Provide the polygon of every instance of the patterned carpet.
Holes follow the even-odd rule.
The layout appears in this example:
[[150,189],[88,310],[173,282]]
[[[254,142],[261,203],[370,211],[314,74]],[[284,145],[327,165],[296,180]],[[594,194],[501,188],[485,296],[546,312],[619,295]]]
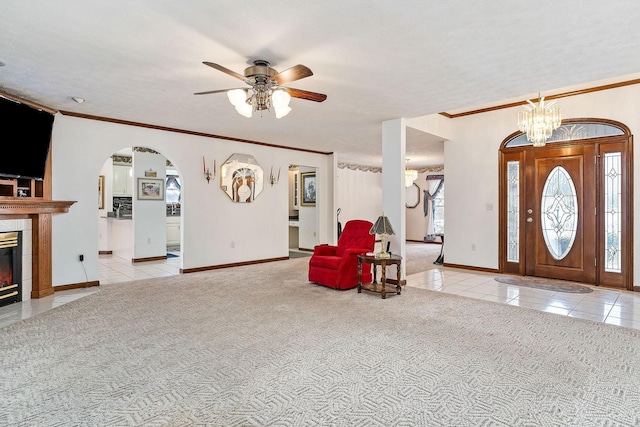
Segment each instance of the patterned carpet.
[[437,258],[442,248],[439,244],[407,242],[406,247],[406,258],[404,261],[406,264],[406,275],[408,276],[420,272],[441,267],[438,265],[434,265],[434,262]]
[[401,296],[384,300],[375,294],[333,290],[306,283],[307,257],[285,261],[103,286],[99,292],[0,330],[0,425],[59,426],[189,426],[418,426],[631,426],[640,424],[640,331],[408,287]]

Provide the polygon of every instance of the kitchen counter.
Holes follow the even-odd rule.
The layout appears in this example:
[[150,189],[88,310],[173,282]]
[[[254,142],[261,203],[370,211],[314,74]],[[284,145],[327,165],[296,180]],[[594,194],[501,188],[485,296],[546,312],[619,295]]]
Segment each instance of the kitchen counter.
[[107,214],[107,218],[117,220],[132,220],[132,214],[125,214],[118,217],[117,217],[115,213],[110,212]]

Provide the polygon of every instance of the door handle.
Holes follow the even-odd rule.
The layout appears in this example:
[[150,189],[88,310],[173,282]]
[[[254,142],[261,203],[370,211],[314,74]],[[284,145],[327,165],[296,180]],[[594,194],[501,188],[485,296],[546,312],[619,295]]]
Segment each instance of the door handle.
[[528,219],[527,217],[527,222],[531,223],[532,221],[533,223],[533,220],[530,216]]
[[533,212],[533,210],[532,209],[528,209],[527,212],[528,214],[532,214]]

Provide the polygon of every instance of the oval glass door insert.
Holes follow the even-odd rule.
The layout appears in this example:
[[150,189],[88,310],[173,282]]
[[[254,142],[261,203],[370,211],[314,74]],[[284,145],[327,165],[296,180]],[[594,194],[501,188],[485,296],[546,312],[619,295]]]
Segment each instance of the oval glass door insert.
[[543,188],[541,199],[541,220],[542,232],[547,247],[554,259],[560,260],[567,256],[576,238],[578,221],[577,196],[573,181],[565,168],[557,165],[549,174]]

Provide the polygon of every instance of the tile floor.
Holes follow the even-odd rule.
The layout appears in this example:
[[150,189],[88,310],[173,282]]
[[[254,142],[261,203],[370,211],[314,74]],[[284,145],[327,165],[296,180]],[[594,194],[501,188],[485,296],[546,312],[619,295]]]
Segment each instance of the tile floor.
[[[640,329],[640,292],[619,291],[605,288],[594,288],[593,293],[579,294],[567,293],[515,286],[496,282],[493,274],[435,266],[433,269],[407,276],[407,286],[431,290],[522,307],[626,327]],[[155,277],[164,277],[179,274],[179,258],[169,258],[165,261],[157,261],[135,264],[113,255],[101,255],[99,261],[99,279],[102,285]],[[0,308],[0,328],[62,305],[73,300],[99,291],[98,287],[57,292],[48,297],[26,301]]]
[[620,291],[608,288],[592,287],[593,293],[566,293],[504,284],[495,281],[496,274],[473,272],[443,267],[439,267],[434,269],[407,276],[407,286],[454,294],[473,298],[506,304],[604,323],[640,329],[640,292]]
[[150,261],[139,263],[131,263],[131,261],[114,255],[99,255],[98,278],[102,285],[142,279],[163,277],[176,275],[180,274],[180,257],[173,257],[158,261]]

